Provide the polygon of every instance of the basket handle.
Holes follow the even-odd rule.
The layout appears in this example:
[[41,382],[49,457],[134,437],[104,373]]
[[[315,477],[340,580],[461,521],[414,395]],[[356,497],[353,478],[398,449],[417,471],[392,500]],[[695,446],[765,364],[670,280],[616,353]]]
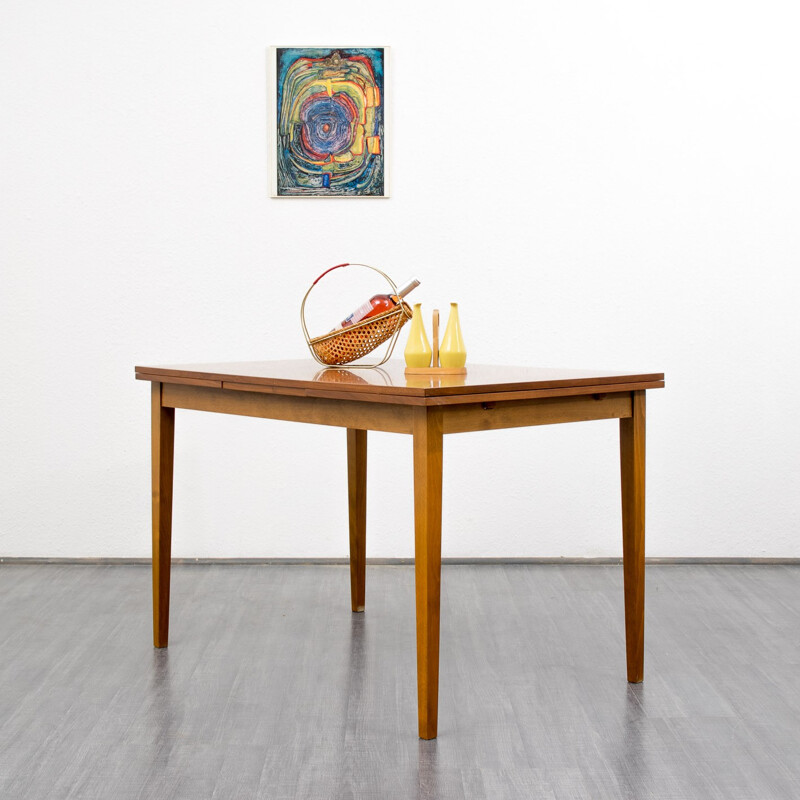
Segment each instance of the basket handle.
[[398,288],[388,275],[375,267],[369,265],[358,263],[348,263],[350,262],[333,266],[326,270],[314,280],[303,298],[300,311],[301,323],[306,341],[310,348],[310,340],[311,338],[307,329],[304,312],[306,302],[309,295],[316,284],[326,275],[330,272],[336,269],[348,266],[361,266],[372,270],[380,274],[389,284],[392,290],[392,295],[397,295]]
[[348,263],[344,263],[332,267],[326,270],[318,277],[313,281],[312,286],[316,284],[320,279],[330,272],[341,267],[345,267],[351,265]]

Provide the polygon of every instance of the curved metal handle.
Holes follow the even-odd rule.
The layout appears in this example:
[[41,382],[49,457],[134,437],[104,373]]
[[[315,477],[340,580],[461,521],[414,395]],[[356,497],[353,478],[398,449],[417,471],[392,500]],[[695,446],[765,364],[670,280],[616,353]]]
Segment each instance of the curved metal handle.
[[320,279],[330,272],[341,267],[352,266],[361,266],[372,270],[380,274],[389,284],[392,289],[392,294],[396,296],[398,292],[397,287],[388,275],[377,268],[365,264],[348,262],[334,266],[326,270],[311,284],[302,301],[300,312],[302,328],[306,339],[306,343],[310,346],[310,342],[311,338],[307,329],[304,313],[305,305],[308,297],[314,287]]
[[324,271],[318,278],[313,281],[312,286],[316,284],[320,279],[330,272],[336,269],[343,267],[349,266],[349,263],[343,263],[330,268]]

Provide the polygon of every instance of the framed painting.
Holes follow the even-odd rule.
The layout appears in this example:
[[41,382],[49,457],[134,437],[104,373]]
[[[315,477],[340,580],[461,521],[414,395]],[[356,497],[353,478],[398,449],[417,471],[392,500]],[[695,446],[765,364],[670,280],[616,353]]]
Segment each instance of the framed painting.
[[388,173],[386,161],[386,101],[385,94],[388,47],[271,47],[272,68],[270,78],[274,98],[270,140],[272,197],[388,197]]

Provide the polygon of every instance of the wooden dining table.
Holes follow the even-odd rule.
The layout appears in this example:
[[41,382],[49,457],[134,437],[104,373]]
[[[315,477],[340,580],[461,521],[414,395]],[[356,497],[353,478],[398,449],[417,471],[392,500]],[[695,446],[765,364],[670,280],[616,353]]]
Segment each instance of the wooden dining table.
[[413,467],[418,713],[420,739],[437,737],[439,670],[443,448],[444,435],[572,422],[619,419],[624,590],[627,680],[636,683],[643,679],[644,639],[645,520],[645,391],[665,386],[663,373],[468,365],[466,375],[405,375],[404,364],[392,362],[375,369],[323,368],[309,360],[136,366],[136,378],[151,382],[153,631],[155,648],[168,645],[173,485],[174,424],[176,408],[341,427],[346,429],[351,611],[365,611],[367,431],[406,433],[413,437]]

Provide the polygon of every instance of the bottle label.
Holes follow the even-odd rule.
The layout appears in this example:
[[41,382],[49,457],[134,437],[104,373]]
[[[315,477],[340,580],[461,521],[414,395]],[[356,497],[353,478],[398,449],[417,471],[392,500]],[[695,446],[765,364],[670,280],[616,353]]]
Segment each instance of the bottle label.
[[342,324],[342,327],[355,324],[363,319],[372,309],[371,301],[366,301],[347,317],[345,319]]

